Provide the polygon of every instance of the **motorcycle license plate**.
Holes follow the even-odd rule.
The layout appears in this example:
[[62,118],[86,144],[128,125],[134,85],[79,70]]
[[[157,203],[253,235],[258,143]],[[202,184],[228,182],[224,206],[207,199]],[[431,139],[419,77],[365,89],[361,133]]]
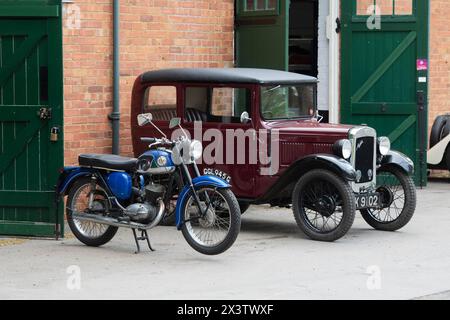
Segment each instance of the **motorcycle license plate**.
[[361,209],[374,208],[379,208],[380,206],[380,194],[378,193],[370,193],[366,194],[357,194],[355,195],[356,199],[356,208],[357,210]]

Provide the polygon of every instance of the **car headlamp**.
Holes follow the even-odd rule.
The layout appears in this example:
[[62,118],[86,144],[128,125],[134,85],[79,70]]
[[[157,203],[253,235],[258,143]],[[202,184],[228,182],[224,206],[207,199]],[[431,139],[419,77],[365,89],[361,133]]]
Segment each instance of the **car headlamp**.
[[390,141],[388,137],[379,137],[378,140],[378,152],[382,155],[384,156],[388,154],[391,149],[391,145]]
[[333,153],[337,156],[341,157],[346,160],[350,159],[352,152],[352,145],[349,139],[343,139],[335,142],[332,149],[333,149]]

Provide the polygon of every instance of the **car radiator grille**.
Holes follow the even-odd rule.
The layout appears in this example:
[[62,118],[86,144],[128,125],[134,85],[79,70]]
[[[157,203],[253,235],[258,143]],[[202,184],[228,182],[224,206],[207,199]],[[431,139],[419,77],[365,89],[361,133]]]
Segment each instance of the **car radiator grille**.
[[374,149],[375,137],[361,137],[356,140],[355,166],[355,168],[358,174],[360,171],[360,179],[355,182],[359,183],[366,183],[372,181],[374,177]]

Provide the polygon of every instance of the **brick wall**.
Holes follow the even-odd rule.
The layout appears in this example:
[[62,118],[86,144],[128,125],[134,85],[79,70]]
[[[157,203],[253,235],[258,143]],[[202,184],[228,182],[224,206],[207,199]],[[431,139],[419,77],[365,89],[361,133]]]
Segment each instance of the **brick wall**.
[[[233,34],[234,0],[122,0],[120,21],[121,33],[121,89],[121,154],[129,156],[132,152],[129,121],[131,89],[136,76],[145,71],[169,67],[233,67]],[[71,4],[65,4],[64,30],[65,150],[65,164],[76,164],[78,154],[84,152],[111,153],[111,128],[107,116],[112,110],[112,0],[78,0]]]
[[450,14],[450,6],[448,0],[431,0],[430,42],[430,72],[429,95],[429,123],[430,129],[437,115],[446,113],[450,113],[450,25],[448,21]]

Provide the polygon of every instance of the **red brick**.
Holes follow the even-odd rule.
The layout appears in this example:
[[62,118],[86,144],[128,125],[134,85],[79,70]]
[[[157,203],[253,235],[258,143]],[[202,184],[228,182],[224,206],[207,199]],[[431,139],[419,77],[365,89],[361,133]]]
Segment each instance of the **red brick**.
[[[193,67],[204,66],[217,67],[233,65],[233,40],[234,0],[156,0],[152,1],[136,0],[123,0],[121,4],[121,39],[121,79],[120,84],[122,122],[121,123],[121,154],[131,155],[132,151],[129,121],[131,90],[135,78],[144,71],[170,67]],[[112,110],[112,6],[110,0],[77,0],[74,5],[81,7],[81,29],[68,29],[64,23],[65,123],[65,164],[76,164],[78,152],[95,152],[106,153],[111,152],[111,126],[107,116]]]

